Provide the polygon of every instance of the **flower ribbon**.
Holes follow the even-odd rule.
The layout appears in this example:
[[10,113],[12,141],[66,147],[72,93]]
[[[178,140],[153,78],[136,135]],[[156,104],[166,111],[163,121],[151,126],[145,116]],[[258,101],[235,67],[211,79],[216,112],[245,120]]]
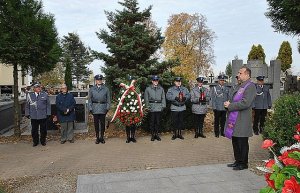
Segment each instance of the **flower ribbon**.
[[129,93],[130,91],[135,93],[135,94],[137,97],[139,108],[140,114],[142,118],[143,116],[143,108],[141,99],[140,95],[136,92],[134,85],[134,84],[136,81],[137,80],[132,80],[130,86],[127,85],[123,83],[120,84],[120,87],[124,87],[126,89],[122,96],[121,95],[121,99],[120,99],[115,112],[111,121],[112,123],[120,113],[120,110],[124,100],[125,100],[125,98]]

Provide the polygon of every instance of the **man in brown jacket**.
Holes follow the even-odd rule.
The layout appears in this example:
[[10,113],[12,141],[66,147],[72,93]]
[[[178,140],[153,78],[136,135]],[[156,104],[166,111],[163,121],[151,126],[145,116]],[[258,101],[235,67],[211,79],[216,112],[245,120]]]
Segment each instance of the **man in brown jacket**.
[[[242,83],[235,87],[230,97],[230,101],[224,102],[224,107],[228,109],[229,117],[228,115],[227,120],[225,126],[226,128],[230,127],[233,128],[232,140],[232,144],[234,153],[235,162],[226,166],[233,167],[234,170],[242,170],[248,168],[248,163],[249,145],[248,141],[249,137],[253,136],[252,129],[252,104],[255,98],[256,94],[256,89],[254,83],[252,83],[250,79],[251,75],[251,70],[244,66],[239,70],[238,75],[238,81]],[[228,121],[231,112],[238,112],[237,116],[233,125]],[[235,102],[233,100],[237,94],[241,95],[242,92],[242,96],[240,100]]]

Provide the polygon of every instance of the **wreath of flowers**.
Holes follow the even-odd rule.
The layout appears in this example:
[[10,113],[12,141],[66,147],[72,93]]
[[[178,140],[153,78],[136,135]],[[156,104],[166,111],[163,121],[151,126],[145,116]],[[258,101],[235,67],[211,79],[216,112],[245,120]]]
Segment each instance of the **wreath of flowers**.
[[132,80],[130,84],[130,85],[123,83],[120,84],[120,90],[116,97],[114,101],[116,105],[115,112],[111,121],[111,122],[116,121],[117,124],[121,126],[129,126],[135,124],[136,126],[140,126],[143,120],[145,114],[144,101],[141,97],[140,90],[138,86],[135,86],[136,80]]
[[296,124],[296,135],[294,135],[294,139],[298,141],[298,142],[288,147],[282,147],[280,151],[281,155],[279,156],[276,155],[272,147],[276,144],[272,140],[268,139],[263,141],[262,148],[267,149],[274,155],[274,159],[265,160],[265,167],[256,167],[261,171],[265,172],[265,178],[268,186],[260,190],[260,193],[278,193],[276,192],[285,193],[300,193],[300,124]]

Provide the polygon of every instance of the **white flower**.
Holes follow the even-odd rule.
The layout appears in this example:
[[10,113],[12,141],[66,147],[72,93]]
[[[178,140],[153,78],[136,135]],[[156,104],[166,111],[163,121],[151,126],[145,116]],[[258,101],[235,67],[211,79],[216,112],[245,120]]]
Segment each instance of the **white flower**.
[[130,102],[130,105],[134,104],[132,103],[134,102]]
[[144,102],[144,99],[140,100],[143,102]]
[[128,95],[127,94],[128,98],[132,98],[130,97],[132,96]]
[[123,107],[123,110],[126,110],[126,107]]
[[132,112],[134,112],[133,108],[131,111]]
[[131,112],[128,110],[126,110],[126,112]]
[[126,90],[121,90],[122,93],[126,92],[124,91]]
[[142,106],[145,106],[145,104],[142,104]]
[[121,110],[121,112],[124,112],[124,110]]
[[134,112],[137,112],[137,110],[134,110]]
[[135,110],[135,107],[133,107],[131,108]]
[[128,106],[129,106],[129,103],[125,104]]
[[141,96],[141,92],[140,94],[137,95]]
[[134,95],[134,92],[131,92],[131,95]]
[[137,109],[141,108],[139,107],[138,105]]
[[132,99],[130,100],[133,102],[136,100]]
[[133,101],[136,103],[139,101],[137,100]]

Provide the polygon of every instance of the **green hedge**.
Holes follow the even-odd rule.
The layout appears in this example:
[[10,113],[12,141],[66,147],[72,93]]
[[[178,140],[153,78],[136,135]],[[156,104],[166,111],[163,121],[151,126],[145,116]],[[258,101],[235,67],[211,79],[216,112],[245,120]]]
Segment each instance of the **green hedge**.
[[280,148],[284,146],[289,146],[297,142],[292,138],[295,133],[295,125],[300,123],[300,116],[297,114],[300,109],[300,93],[295,93],[293,94],[287,94],[282,96],[275,101],[274,108],[274,113],[270,114],[266,122],[265,129],[263,133],[263,139],[272,139],[276,144],[275,148],[276,152],[279,152]]

